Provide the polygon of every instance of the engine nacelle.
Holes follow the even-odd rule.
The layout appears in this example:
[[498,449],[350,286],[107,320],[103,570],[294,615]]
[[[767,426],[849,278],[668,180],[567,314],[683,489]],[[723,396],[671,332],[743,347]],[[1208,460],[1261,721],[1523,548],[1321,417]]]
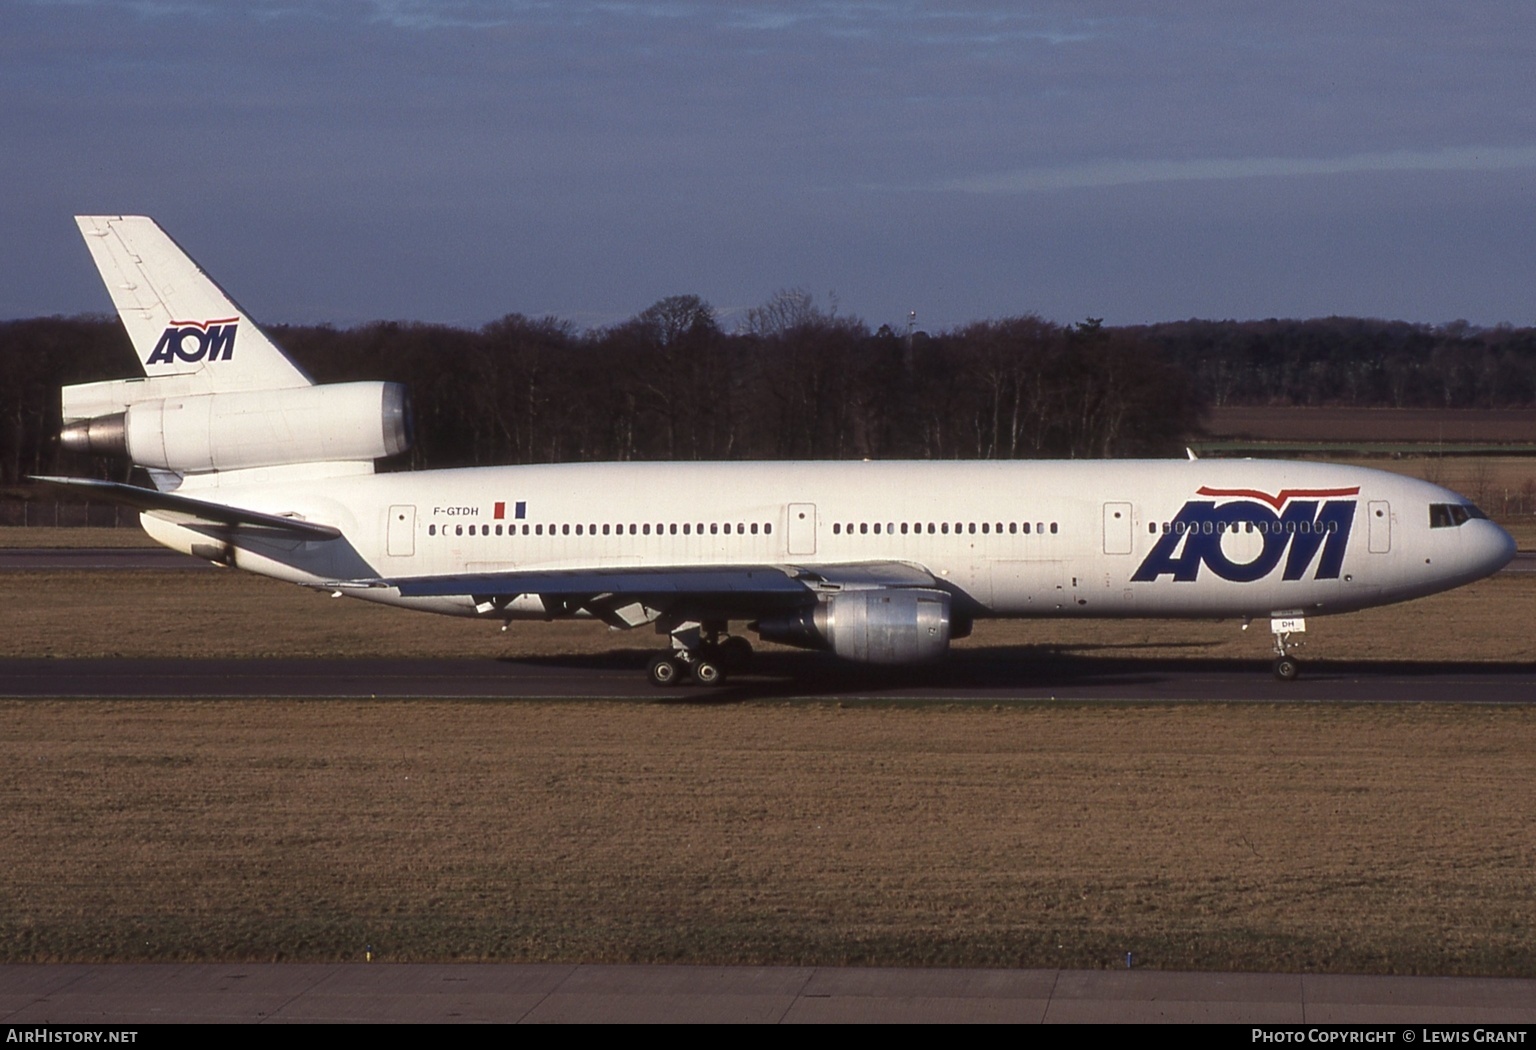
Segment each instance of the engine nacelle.
[[804,648],[827,649],[844,659],[875,664],[906,664],[937,660],[946,653],[952,633],[951,597],[947,592],[927,589],[878,588],[840,592],[819,602],[814,608],[759,620],[754,629],[766,640]]
[[96,454],[127,455],[136,465],[184,473],[192,473],[317,462],[369,461],[403,452],[411,446],[411,423],[407,390],[399,383],[361,382],[270,390],[193,394],[132,401],[122,412],[71,421],[60,433],[61,442],[72,450]]

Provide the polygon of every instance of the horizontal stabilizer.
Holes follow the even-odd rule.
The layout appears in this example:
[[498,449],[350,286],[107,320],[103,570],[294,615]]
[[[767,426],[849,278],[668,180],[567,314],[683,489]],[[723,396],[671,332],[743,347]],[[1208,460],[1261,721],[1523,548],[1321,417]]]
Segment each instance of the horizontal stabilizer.
[[307,540],[333,539],[342,536],[339,529],[293,518],[218,504],[122,483],[90,479],[33,476],[30,480],[85,494],[91,497],[154,513],[171,515],[187,519],[188,523],[204,523],[229,527],[240,526],[258,527]]

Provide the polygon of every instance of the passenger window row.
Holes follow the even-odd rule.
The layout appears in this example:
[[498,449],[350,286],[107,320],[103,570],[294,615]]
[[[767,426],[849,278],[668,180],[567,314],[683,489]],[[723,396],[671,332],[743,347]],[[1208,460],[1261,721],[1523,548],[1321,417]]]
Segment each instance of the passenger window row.
[[[535,523],[510,524],[504,527],[500,524],[441,525],[441,536],[453,535],[510,536],[618,536],[707,535],[738,535],[772,534],[772,523],[674,523],[602,523]],[[439,525],[429,524],[428,536],[439,536]]]
[[879,523],[832,523],[833,535],[897,535],[918,535],[1003,534],[1016,535],[1047,534],[1058,535],[1059,527],[1058,522],[1014,522],[973,522]]

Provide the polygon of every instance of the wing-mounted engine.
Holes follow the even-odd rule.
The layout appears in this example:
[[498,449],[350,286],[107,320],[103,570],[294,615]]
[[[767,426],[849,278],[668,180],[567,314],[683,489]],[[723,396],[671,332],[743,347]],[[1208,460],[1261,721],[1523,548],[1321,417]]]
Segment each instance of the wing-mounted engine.
[[761,619],[753,627],[766,640],[799,647],[828,650],[845,659],[873,664],[902,664],[926,662],[941,658],[947,651],[953,628],[950,594],[941,590],[910,588],[875,588],[843,591],[820,600],[814,607]]
[[62,443],[72,451],[128,457],[135,465],[187,474],[306,463],[371,461],[408,450],[411,442],[411,418],[407,388],[395,383],[366,382],[208,393],[193,393],[180,375],[77,385],[64,388]]

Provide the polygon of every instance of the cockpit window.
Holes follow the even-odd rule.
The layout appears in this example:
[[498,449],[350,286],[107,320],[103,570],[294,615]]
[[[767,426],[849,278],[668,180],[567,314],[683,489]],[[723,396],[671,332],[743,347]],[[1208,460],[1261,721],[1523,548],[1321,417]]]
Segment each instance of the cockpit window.
[[1444,528],[1457,527],[1472,519],[1486,519],[1487,515],[1471,504],[1430,504],[1430,528]]

